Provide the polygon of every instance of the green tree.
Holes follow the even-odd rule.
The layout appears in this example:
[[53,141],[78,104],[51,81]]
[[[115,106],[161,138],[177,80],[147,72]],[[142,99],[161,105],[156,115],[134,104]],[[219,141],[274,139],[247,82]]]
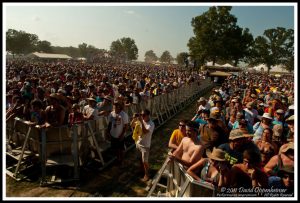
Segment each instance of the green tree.
[[154,62],[158,60],[158,58],[154,52],[153,50],[150,50],[146,52],[145,55],[145,61],[146,63],[150,63]]
[[166,63],[170,64],[173,60],[173,58],[170,53],[169,51],[164,51],[161,56],[160,59],[160,61]]
[[271,67],[280,64],[285,64],[290,71],[293,67],[294,53],[294,39],[294,35],[292,29],[287,30],[281,27],[277,27],[276,29],[271,29],[265,30],[263,36],[258,36],[254,41],[254,46],[253,44],[250,60],[249,58],[250,65],[255,65],[263,63],[268,67],[268,74],[271,68]]
[[82,57],[87,57],[88,53],[88,45],[85,43],[81,43],[83,44],[79,44],[78,46],[80,54]]
[[45,41],[38,41],[37,45],[36,46],[36,51],[41,52],[48,53],[52,53],[52,49],[51,44],[50,42],[43,40]]
[[198,61],[199,65],[203,65],[207,60],[213,61],[213,64],[220,60],[234,60],[236,64],[247,55],[249,47],[251,44],[251,35],[248,29],[244,30],[237,25],[237,19],[234,15],[230,14],[232,7],[230,6],[220,6],[216,7],[210,7],[208,11],[199,16],[194,17],[191,22],[195,36],[189,39],[188,45],[191,58]]
[[290,72],[294,70],[294,30],[292,29],[288,29],[286,32],[287,37],[286,41],[283,45],[283,49],[281,62],[285,67]]
[[124,61],[128,61],[135,60],[138,58],[138,49],[133,39],[124,37],[125,38],[122,38],[112,42],[110,48],[110,52],[114,58]]
[[178,54],[177,53],[176,60],[179,65],[186,65],[187,63],[188,58],[189,54],[186,52],[182,52]]
[[225,57],[221,58],[230,63],[234,62],[233,63],[236,67],[240,60],[242,61],[246,61],[246,57],[249,55],[251,46],[253,45],[254,40],[252,34],[250,33],[248,28],[244,29],[237,27],[229,31],[224,39],[224,45]]
[[19,31],[12,29],[8,29],[8,30],[6,33],[6,49],[7,51],[11,51],[14,54],[27,54],[35,50],[37,44],[39,40],[37,35],[33,34],[27,33],[24,31]]

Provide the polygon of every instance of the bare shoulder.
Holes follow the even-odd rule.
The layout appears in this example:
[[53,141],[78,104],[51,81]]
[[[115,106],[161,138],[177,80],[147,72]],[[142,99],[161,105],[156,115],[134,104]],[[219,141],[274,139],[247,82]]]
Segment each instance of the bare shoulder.
[[191,139],[187,137],[183,137],[182,141],[183,143],[187,143],[191,141]]

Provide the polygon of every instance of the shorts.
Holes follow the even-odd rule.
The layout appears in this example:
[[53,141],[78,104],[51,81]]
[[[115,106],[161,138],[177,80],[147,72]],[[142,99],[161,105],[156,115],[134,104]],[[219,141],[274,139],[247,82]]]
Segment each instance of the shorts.
[[111,137],[111,148],[114,149],[118,149],[125,150],[124,143],[125,145],[124,140],[125,139],[121,139],[121,140],[118,138]]
[[146,147],[144,147],[140,145],[137,144],[136,146],[138,151],[139,151],[139,152],[141,156],[143,164],[144,163],[148,163],[150,148]]

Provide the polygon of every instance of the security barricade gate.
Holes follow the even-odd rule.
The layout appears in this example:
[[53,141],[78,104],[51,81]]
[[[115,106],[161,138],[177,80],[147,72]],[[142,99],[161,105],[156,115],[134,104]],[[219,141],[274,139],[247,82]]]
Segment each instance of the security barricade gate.
[[39,162],[39,147],[36,146],[36,142],[32,138],[32,136],[37,136],[38,130],[32,126],[28,125],[22,120],[18,118],[14,119],[13,131],[7,135],[7,146],[6,155],[6,160],[7,164],[6,171],[8,175],[18,180],[28,177],[24,175],[20,175],[20,172],[24,171],[28,172],[32,167],[35,163]]
[[[110,149],[110,141],[106,139],[105,134],[108,122],[107,117],[100,117],[96,120],[86,121],[81,124],[77,124],[73,126],[63,126],[55,128],[40,128],[37,126],[32,126],[22,120],[17,118],[7,122],[7,143],[12,145],[13,150],[7,150],[6,154],[15,160],[13,164],[7,163],[7,174],[17,179],[22,172],[22,170],[27,168],[31,165],[40,165],[42,169],[42,183],[46,182],[46,167],[53,165],[68,165],[74,168],[74,175],[72,179],[79,179],[79,168],[91,153],[93,159],[101,164],[97,170],[102,170],[116,159],[116,156],[106,158],[103,153]],[[168,94],[163,94],[147,100],[140,103],[134,106],[128,106],[123,110],[129,114],[129,119],[131,119],[136,110],[146,108],[150,110],[153,121],[156,123],[156,129],[174,116],[186,106],[193,101],[194,98],[204,94],[215,85],[207,80],[201,87],[197,82],[181,87]],[[135,144],[131,137],[132,131],[131,128],[125,135],[126,151],[134,147]]]
[[[102,156],[102,152],[106,150],[110,147],[110,143],[105,138],[105,131],[107,127],[107,119],[104,117],[95,121],[88,121],[82,124],[77,124],[71,127],[67,126],[63,126],[54,128],[41,128],[37,126],[30,125],[27,121],[22,120],[18,118],[15,118],[15,126],[13,134],[7,136],[10,141],[6,143],[11,146],[12,150],[5,152],[10,158],[14,159],[13,163],[7,161],[6,173],[17,180],[21,180],[20,175],[26,178],[22,173],[22,171],[30,167],[30,164],[40,165],[42,169],[41,185],[43,185],[48,182],[46,179],[46,166],[66,165],[74,167],[74,176],[70,180],[79,180],[79,167],[90,152],[91,148],[95,150],[96,154],[99,158],[103,167],[106,164]],[[51,182],[53,182],[54,178],[53,176]],[[31,158],[36,156],[36,159]]]
[[[203,180],[202,181],[198,181],[194,179],[188,175],[185,169],[181,164],[176,161],[167,158],[162,167],[156,175],[156,176],[151,183],[151,186],[145,189],[149,190],[147,197],[211,197],[216,196],[217,187],[210,183]],[[162,183],[162,178],[165,178],[166,183]]]
[[[79,175],[78,152],[78,137],[77,130],[75,130],[76,126],[72,126],[70,129],[67,125],[62,127],[52,128],[46,129],[48,128],[41,128],[41,162],[42,170],[41,185],[43,186],[49,183],[55,182],[68,181],[79,180]],[[70,166],[74,168],[74,173],[72,178],[64,180],[60,180],[56,181],[53,175],[51,181],[46,180],[46,172],[47,166],[56,166],[58,165],[66,165]]]

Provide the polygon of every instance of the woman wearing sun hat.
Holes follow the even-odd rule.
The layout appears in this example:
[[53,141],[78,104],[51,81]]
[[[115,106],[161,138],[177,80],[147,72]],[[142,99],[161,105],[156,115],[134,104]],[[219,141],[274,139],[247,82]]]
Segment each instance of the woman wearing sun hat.
[[199,160],[199,161],[188,168],[187,173],[193,177],[195,179],[199,181],[205,181],[210,183],[216,186],[221,187],[227,186],[229,179],[230,164],[226,161],[225,156],[226,152],[222,150],[217,148],[213,148],[213,151],[208,150],[207,149],[206,154],[208,158],[203,158]]

